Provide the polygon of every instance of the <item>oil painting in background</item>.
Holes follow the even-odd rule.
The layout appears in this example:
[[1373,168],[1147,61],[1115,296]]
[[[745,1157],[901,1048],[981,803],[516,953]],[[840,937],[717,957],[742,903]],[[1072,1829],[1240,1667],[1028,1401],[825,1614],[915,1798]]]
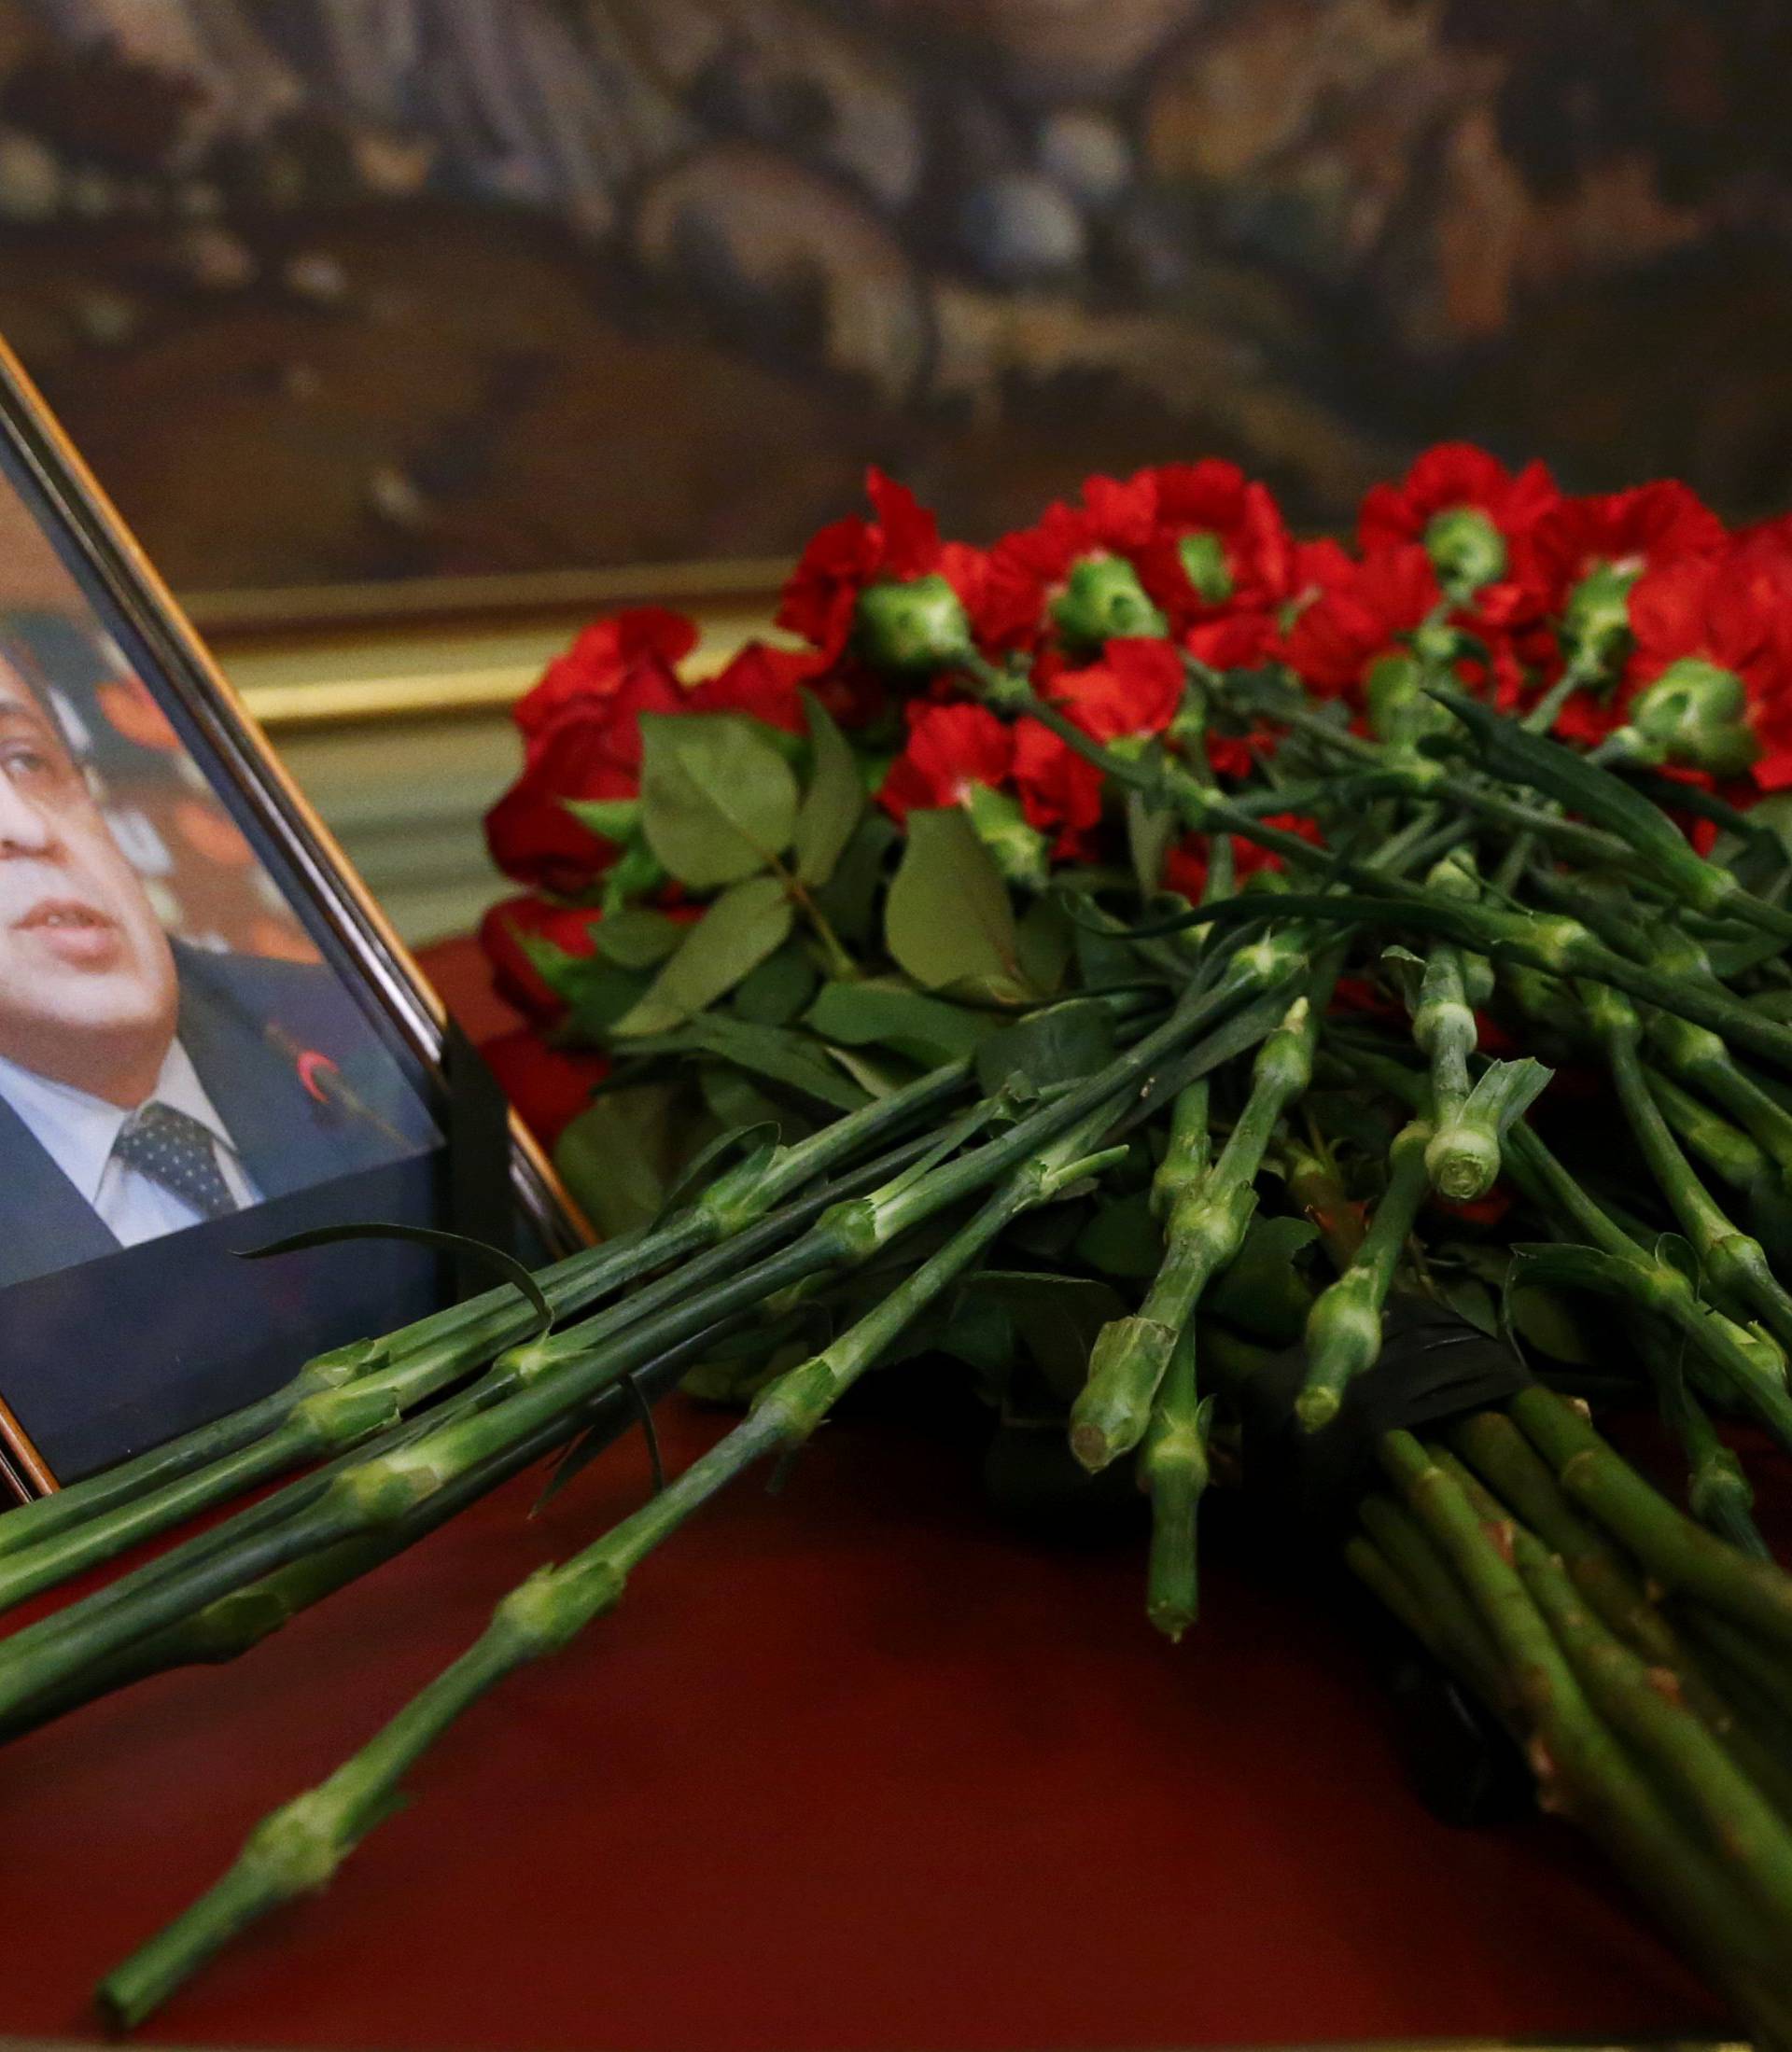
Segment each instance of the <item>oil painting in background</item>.
[[0,0],[0,323],[166,575],[189,593],[778,556],[853,500],[867,460],[904,475],[966,536],[992,534],[1083,476],[1184,452],[1226,454],[1268,478],[1302,523],[1341,523],[1365,485],[1439,433],[1470,433],[1514,455],[1542,454],[1581,490],[1673,471],[1734,517],[1783,507],[1792,487],[1792,139],[1780,105],[1792,54],[1786,6],[1586,0]]

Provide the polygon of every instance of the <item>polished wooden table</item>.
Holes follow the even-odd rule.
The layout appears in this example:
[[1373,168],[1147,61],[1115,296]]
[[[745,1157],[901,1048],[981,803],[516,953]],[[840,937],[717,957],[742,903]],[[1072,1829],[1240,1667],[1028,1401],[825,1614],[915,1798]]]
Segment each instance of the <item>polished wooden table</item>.
[[[161,2044],[483,2052],[1033,2052],[1451,2037],[1620,2039],[1719,2033],[1722,2016],[1567,1828],[1543,1818],[1466,1832],[1433,1821],[1403,1778],[1381,1683],[1343,1619],[1218,1542],[1210,1548],[1204,1619],[1178,1650],[1143,1624],[1138,1546],[1065,1547],[1015,1534],[983,1503],[973,1449],[959,1432],[862,1416],[819,1433],[776,1499],[753,1477],[638,1571],[618,1613],[476,1709],[413,1776],[414,1805],[355,1854],[329,1892],[268,1922],[170,2005],[145,2035]],[[494,1600],[539,1562],[564,1556],[639,1500],[649,1479],[638,1436],[616,1447],[533,1519],[539,1477],[525,1477],[229,1668],[163,1676],[0,1752],[0,2036],[91,2036],[94,1977],[217,1874],[263,1811],[323,1775],[480,1629]],[[668,1460],[687,1462],[727,1421],[679,1401],[666,1417]]]

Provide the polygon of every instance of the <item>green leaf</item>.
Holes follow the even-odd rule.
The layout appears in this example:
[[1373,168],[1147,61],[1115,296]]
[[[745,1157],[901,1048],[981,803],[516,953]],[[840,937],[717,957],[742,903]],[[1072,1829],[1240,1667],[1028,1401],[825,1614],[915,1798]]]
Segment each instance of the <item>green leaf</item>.
[[881,1060],[864,1051],[840,1046],[830,1046],[827,1051],[830,1058],[873,1099],[888,1096],[915,1076],[912,1066],[899,1070],[896,1065],[887,1060]]
[[1148,1191],[1141,1191],[1100,1205],[1077,1239],[1075,1251],[1083,1261],[1109,1275],[1136,1280],[1155,1277],[1163,1260],[1164,1247],[1161,1224],[1152,1214]]
[[652,968],[674,952],[689,928],[662,912],[644,907],[627,907],[600,920],[593,935],[596,949],[610,961],[625,969]]
[[1434,689],[1431,693],[1471,731],[1481,761],[1507,781],[1530,786],[1558,800],[1568,809],[1621,838],[1658,876],[1685,889],[1696,903],[1711,903],[1720,897],[1716,874],[1659,808],[1617,776],[1561,743],[1526,731],[1522,725],[1460,693]]
[[873,942],[878,934],[877,901],[883,886],[886,857],[901,837],[893,822],[881,810],[872,810],[861,819],[827,883],[814,891],[815,906],[843,942],[860,949]]
[[1038,1088],[1091,1075],[1113,1059],[1115,1050],[1114,1018],[1109,1006],[1095,998],[1074,998],[1039,1010],[989,1036],[977,1051],[976,1067],[979,1084],[986,1093],[993,1093],[1017,1072]]
[[714,901],[665,964],[643,998],[611,1026],[612,1034],[620,1037],[662,1033],[702,1011],[741,981],[787,940],[794,916],[783,885],[776,878],[754,876],[734,885]]
[[564,1129],[554,1151],[554,1165],[587,1219],[607,1238],[645,1225],[659,1213],[665,1191],[695,1136],[695,1121],[683,1091],[675,1084],[633,1084],[607,1092]]
[[813,752],[813,771],[795,822],[793,844],[798,877],[813,887],[830,879],[863,812],[865,796],[854,753],[823,705],[806,691],[803,695]]
[[618,844],[631,840],[639,826],[642,808],[639,798],[616,798],[605,800],[562,800],[565,809],[593,832]]
[[848,1047],[883,1046],[930,1067],[971,1055],[995,1027],[997,1021],[965,1007],[889,981],[851,983],[841,981],[825,984],[806,1015],[805,1024],[824,1040]]
[[960,988],[1012,1001],[1026,996],[1018,961],[1016,930],[1007,888],[961,808],[912,812],[907,818],[907,845],[886,903],[886,939],[891,957],[927,989]]
[[733,1011],[750,1024],[774,1026],[787,1025],[805,1007],[817,988],[818,975],[801,943],[790,940],[749,974],[735,990],[730,1001]]
[[754,1026],[720,1011],[697,1015],[678,1031],[632,1042],[632,1051],[650,1057],[695,1054],[711,1056],[792,1089],[841,1111],[858,1109],[867,1101],[868,1094],[837,1072],[819,1042],[792,1029]]
[[1097,1335],[1105,1324],[1127,1315],[1128,1305],[1110,1284],[1096,1279],[1024,1271],[988,1270],[969,1281],[965,1292],[1002,1306],[1013,1319],[1015,1331],[1055,1394],[1066,1401],[1072,1400],[1086,1381],[1088,1358]]
[[1056,992],[1062,984],[1073,956],[1074,937],[1071,920],[1057,896],[1054,893],[1036,898],[1022,915],[1018,930],[1018,955],[1023,975],[1035,989],[1044,993]]
[[1516,1277],[1505,1305],[1516,1333],[1529,1345],[1550,1359],[1567,1365],[1584,1367],[1592,1365],[1598,1357],[1575,1311],[1556,1291],[1539,1283],[1528,1284]]
[[1125,805],[1128,848],[1141,901],[1148,900],[1160,889],[1168,850],[1176,834],[1177,824],[1174,813],[1137,789],[1128,793]]
[[671,874],[699,890],[733,883],[763,870],[790,845],[798,813],[798,789],[790,765],[758,722],[733,714],[641,716],[643,822],[648,845]]

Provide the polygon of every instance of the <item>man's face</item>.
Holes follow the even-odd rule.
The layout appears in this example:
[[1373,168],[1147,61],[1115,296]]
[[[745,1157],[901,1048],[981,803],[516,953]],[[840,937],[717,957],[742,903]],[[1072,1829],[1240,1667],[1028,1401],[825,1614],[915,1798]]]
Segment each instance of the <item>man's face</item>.
[[50,718],[21,680],[0,663],[0,1054],[26,1068],[119,1103],[136,1104],[150,1087],[175,1030],[178,986],[170,946],[136,873],[117,845]]

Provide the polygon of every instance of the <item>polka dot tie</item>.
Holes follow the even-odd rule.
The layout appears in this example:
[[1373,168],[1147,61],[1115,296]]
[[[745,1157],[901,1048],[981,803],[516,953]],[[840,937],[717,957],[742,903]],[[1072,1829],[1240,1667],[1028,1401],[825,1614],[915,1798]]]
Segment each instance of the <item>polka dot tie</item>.
[[209,1220],[223,1217],[240,1208],[218,1168],[213,1135],[202,1123],[184,1111],[158,1100],[142,1106],[120,1131],[112,1150],[114,1157],[186,1202]]

